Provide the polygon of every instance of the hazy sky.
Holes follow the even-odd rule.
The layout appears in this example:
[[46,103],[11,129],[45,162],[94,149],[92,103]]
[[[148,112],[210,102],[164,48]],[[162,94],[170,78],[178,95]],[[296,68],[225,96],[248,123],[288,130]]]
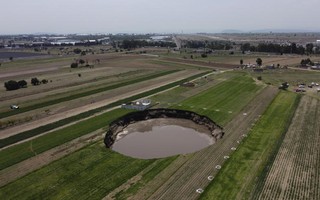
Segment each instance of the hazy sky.
[[37,33],[41,32],[52,33],[111,33],[128,32],[132,33],[177,32],[191,33],[200,32],[220,32],[227,29],[235,29],[244,31],[248,31],[266,29],[282,29],[320,31],[320,23],[319,19],[320,5],[320,0],[203,0],[0,0],[1,11],[0,12],[0,34]]

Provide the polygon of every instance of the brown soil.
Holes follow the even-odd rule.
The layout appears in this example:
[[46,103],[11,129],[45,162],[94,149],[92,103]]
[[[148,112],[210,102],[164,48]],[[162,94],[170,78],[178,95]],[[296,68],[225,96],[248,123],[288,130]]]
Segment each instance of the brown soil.
[[233,69],[239,65],[228,64],[222,63],[218,63],[206,62],[202,61],[188,60],[176,58],[161,58],[167,61],[176,62],[182,64],[189,64],[202,66],[209,67],[215,69],[222,68],[229,69]]

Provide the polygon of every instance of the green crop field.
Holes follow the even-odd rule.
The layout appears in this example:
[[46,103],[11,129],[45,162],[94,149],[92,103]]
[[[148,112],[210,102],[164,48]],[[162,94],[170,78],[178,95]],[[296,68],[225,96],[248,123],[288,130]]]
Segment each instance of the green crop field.
[[75,124],[65,128],[54,131],[50,133],[23,143],[16,145],[0,151],[0,169],[3,169],[17,163],[22,161],[35,155],[41,153],[54,147],[62,144],[89,133],[104,127],[108,126],[110,122],[123,115],[131,111],[127,110],[121,109],[117,109],[101,115]]
[[255,95],[262,87],[261,85],[257,85],[254,80],[250,77],[244,74],[240,74],[240,76],[237,76],[221,83],[216,86],[209,89],[182,102],[178,105],[173,107],[179,109],[190,110],[203,115],[206,115],[219,124],[223,125],[243,108]]
[[107,194],[147,167],[152,164],[156,160],[142,160],[130,158],[114,152],[105,148],[105,146],[100,144],[95,144],[80,150],[70,155],[16,181],[1,188],[0,199],[101,199]]
[[[99,128],[106,127],[110,121],[130,111],[118,109],[96,117],[48,134],[32,140],[32,141],[16,145],[0,152],[1,164],[2,169],[34,155],[30,150],[31,143],[33,150],[39,153],[49,149],[57,145],[90,132]],[[201,108],[208,105],[207,101],[199,101],[202,99],[210,100],[215,95],[215,100],[212,107],[208,106],[208,110],[213,111],[222,101],[229,105],[237,103],[237,106],[232,107],[235,112],[239,111],[261,88],[249,77],[237,74],[231,77],[225,81],[201,93],[182,102],[183,105],[190,109],[188,105],[197,100],[204,105],[197,107],[196,111],[203,112]],[[102,151],[107,151],[108,155],[117,156],[118,160],[122,156],[105,149],[102,144],[98,143],[96,145],[92,145],[57,161],[43,168],[1,188],[1,191],[11,193],[12,188],[17,188],[22,187],[27,181],[32,185],[32,181],[39,182],[39,177],[43,177],[43,173],[47,173],[47,179],[42,181],[44,181],[43,186],[36,190],[31,195],[37,195],[32,197],[40,197],[47,192],[43,190],[51,181],[55,180],[54,177],[61,176],[54,173],[50,174],[47,170],[61,166],[68,166],[72,158],[82,155],[80,152],[92,151],[92,149],[98,149],[99,153],[93,152],[93,155],[100,155]],[[161,171],[167,167],[177,157],[169,157],[171,158],[157,160],[154,167],[147,171],[137,183],[132,185],[128,190],[121,191],[115,195],[118,199],[124,199],[128,196],[135,194],[146,184],[156,176]],[[69,183],[65,190],[63,189],[61,193],[54,190],[55,197],[69,198],[61,195],[69,195],[70,190],[77,190],[80,180]],[[229,120],[233,117],[231,113],[225,114],[221,106],[222,111],[210,116],[214,119],[219,118],[221,123]],[[233,97],[227,98],[239,89],[247,97],[238,102]],[[76,176],[70,167],[66,169],[62,167],[62,171],[69,177]],[[81,158],[84,162],[88,162],[87,165],[97,165],[97,161],[84,161],[90,158]],[[152,161],[139,161],[144,169]],[[108,168],[111,162],[117,162],[117,160],[105,161],[105,168]],[[109,191],[104,188],[98,191],[99,194],[107,194]],[[88,175],[87,167],[82,171],[77,173]],[[65,188],[61,185],[68,183],[61,183],[57,184],[57,188]],[[231,88],[225,93],[220,91],[229,87]],[[122,176],[114,182],[123,182]],[[87,179],[92,180],[87,177],[83,177],[84,185]],[[88,190],[93,189],[94,185],[88,186]],[[99,176],[103,176],[104,171],[102,169]],[[84,197],[89,198],[90,193]],[[22,193],[13,195],[21,196]],[[132,162],[138,162],[134,158]],[[143,169],[139,168],[135,173]],[[162,93],[160,95],[166,95],[166,93]],[[123,158],[128,159],[124,155]],[[131,172],[127,172],[132,176]]]
[[224,164],[212,183],[206,188],[204,193],[201,195],[201,199],[246,199],[252,191],[257,177],[263,176],[263,170],[273,155],[277,153],[277,148],[281,142],[291,122],[291,120],[298,105],[300,98],[297,94],[286,92],[281,92],[274,100],[250,133],[248,138],[245,139],[236,152],[232,154],[229,160]]
[[[115,110],[75,124],[65,128],[55,131],[43,136],[34,139],[8,148],[0,151],[0,169],[3,169],[31,157],[35,155],[33,152],[40,153],[62,144],[76,138],[107,126],[111,121],[131,111],[120,109]],[[50,124],[28,131],[24,132],[13,137],[11,137],[1,140],[1,146],[5,146],[32,136],[38,135],[44,132],[72,122],[92,115],[105,109],[111,108],[126,102],[141,98],[173,87],[182,83],[207,74],[207,72],[204,72],[179,81],[174,82],[149,91],[139,94],[133,96],[93,110],[80,114],[76,116],[67,118],[56,123]],[[32,146],[32,151],[30,150],[30,146]]]
[[[191,68],[199,69],[198,74],[155,88],[89,111],[28,131],[23,132],[11,137],[0,140],[0,148],[22,141],[24,142],[0,150],[0,169],[2,178],[5,172],[9,172],[7,180],[1,181],[0,194],[0,199],[103,199],[127,199],[132,196],[136,199],[174,197],[189,197],[193,199],[248,199],[258,189],[259,183],[264,181],[268,172],[267,167],[272,165],[284,138],[300,100],[300,95],[287,91],[282,91],[276,96],[278,92],[274,86],[266,87],[266,83],[277,85],[282,82],[287,81],[292,84],[301,80],[314,81],[320,76],[316,73],[310,72],[297,72],[293,70],[283,70],[267,71],[260,74],[237,70],[222,73],[216,72],[209,75],[210,71],[196,65],[171,62],[156,58],[145,62],[165,66],[170,70],[162,70],[148,75],[140,76],[128,80],[79,91],[72,91],[68,97],[61,96],[43,100],[35,105],[41,107],[61,103],[139,82],[146,81],[184,69]],[[225,128],[225,136],[212,145],[198,152],[186,155],[180,155],[159,159],[151,159],[147,160],[131,158],[112,151],[106,148],[101,139],[102,131],[107,129],[110,122],[132,111],[123,109],[106,110],[113,108],[127,102],[148,96],[157,107],[167,107],[184,110],[189,110],[208,117]],[[33,165],[28,158],[41,159],[55,147],[63,148],[69,142],[80,137],[96,134],[95,130],[101,133],[94,141],[84,140],[79,147],[72,151],[66,150],[64,156],[50,159],[39,167],[29,168],[30,173],[14,175],[17,165],[20,169]],[[231,58],[224,63],[235,64],[242,55],[232,56],[212,56],[206,59],[196,58],[200,60],[221,62],[225,59]],[[206,75],[195,81],[195,87],[175,87],[181,84]],[[23,108],[22,112],[35,109],[31,103],[29,107]],[[236,142],[240,143],[235,152],[230,149]],[[198,194],[195,190],[200,187],[204,189],[204,193]],[[206,178],[210,175],[216,176],[210,183]],[[69,124],[73,124],[51,132],[46,132]],[[215,164],[221,164],[222,168],[218,171]],[[254,80],[261,75],[262,81]],[[36,136],[27,142],[23,140]],[[264,61],[272,62],[265,56]],[[253,54],[247,58],[255,59]],[[241,113],[248,112],[246,117]],[[230,159],[224,159],[227,154]]]

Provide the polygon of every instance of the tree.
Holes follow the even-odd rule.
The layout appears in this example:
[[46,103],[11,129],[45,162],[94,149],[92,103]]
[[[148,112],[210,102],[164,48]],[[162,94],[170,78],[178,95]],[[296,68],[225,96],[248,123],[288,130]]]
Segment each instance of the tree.
[[306,43],[306,51],[307,53],[312,54],[313,52],[314,45],[312,43],[308,43],[307,45]]
[[208,55],[204,53],[202,54],[201,55],[202,58],[206,58],[207,56]]
[[32,78],[31,80],[31,84],[35,86],[35,85],[39,85],[40,83],[40,81],[36,78]]
[[71,66],[71,68],[77,68],[78,67],[78,63],[72,63]]
[[81,49],[77,48],[73,50],[75,54],[79,54],[83,51]]
[[20,87],[17,81],[11,80],[9,81],[4,83],[4,85],[7,91],[8,89],[8,91],[11,90],[16,90],[20,88]]
[[261,66],[262,64],[262,59],[261,58],[257,58],[256,62],[257,64],[257,65]]
[[240,60],[240,65],[243,65],[243,59]]
[[80,59],[79,62],[82,66],[85,62],[83,59]]
[[27,87],[27,82],[24,80],[20,80],[19,82],[18,80],[19,87],[22,88]]
[[250,43],[244,43],[246,44],[242,44],[241,47],[241,51],[246,52],[244,51],[249,51],[250,49],[250,45],[251,47]]

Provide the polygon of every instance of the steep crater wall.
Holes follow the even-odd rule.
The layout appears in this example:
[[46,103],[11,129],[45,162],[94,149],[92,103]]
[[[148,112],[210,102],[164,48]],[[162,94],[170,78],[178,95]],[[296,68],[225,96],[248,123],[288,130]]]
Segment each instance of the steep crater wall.
[[122,132],[127,126],[136,122],[150,119],[163,118],[168,118],[185,119],[190,120],[200,125],[206,126],[210,132],[212,137],[216,140],[222,138],[224,134],[222,127],[217,124],[207,117],[198,114],[194,112],[182,110],[172,109],[150,109],[148,110],[130,113],[110,123],[109,128],[105,136],[104,142],[106,147],[110,148],[116,140],[118,133]]

